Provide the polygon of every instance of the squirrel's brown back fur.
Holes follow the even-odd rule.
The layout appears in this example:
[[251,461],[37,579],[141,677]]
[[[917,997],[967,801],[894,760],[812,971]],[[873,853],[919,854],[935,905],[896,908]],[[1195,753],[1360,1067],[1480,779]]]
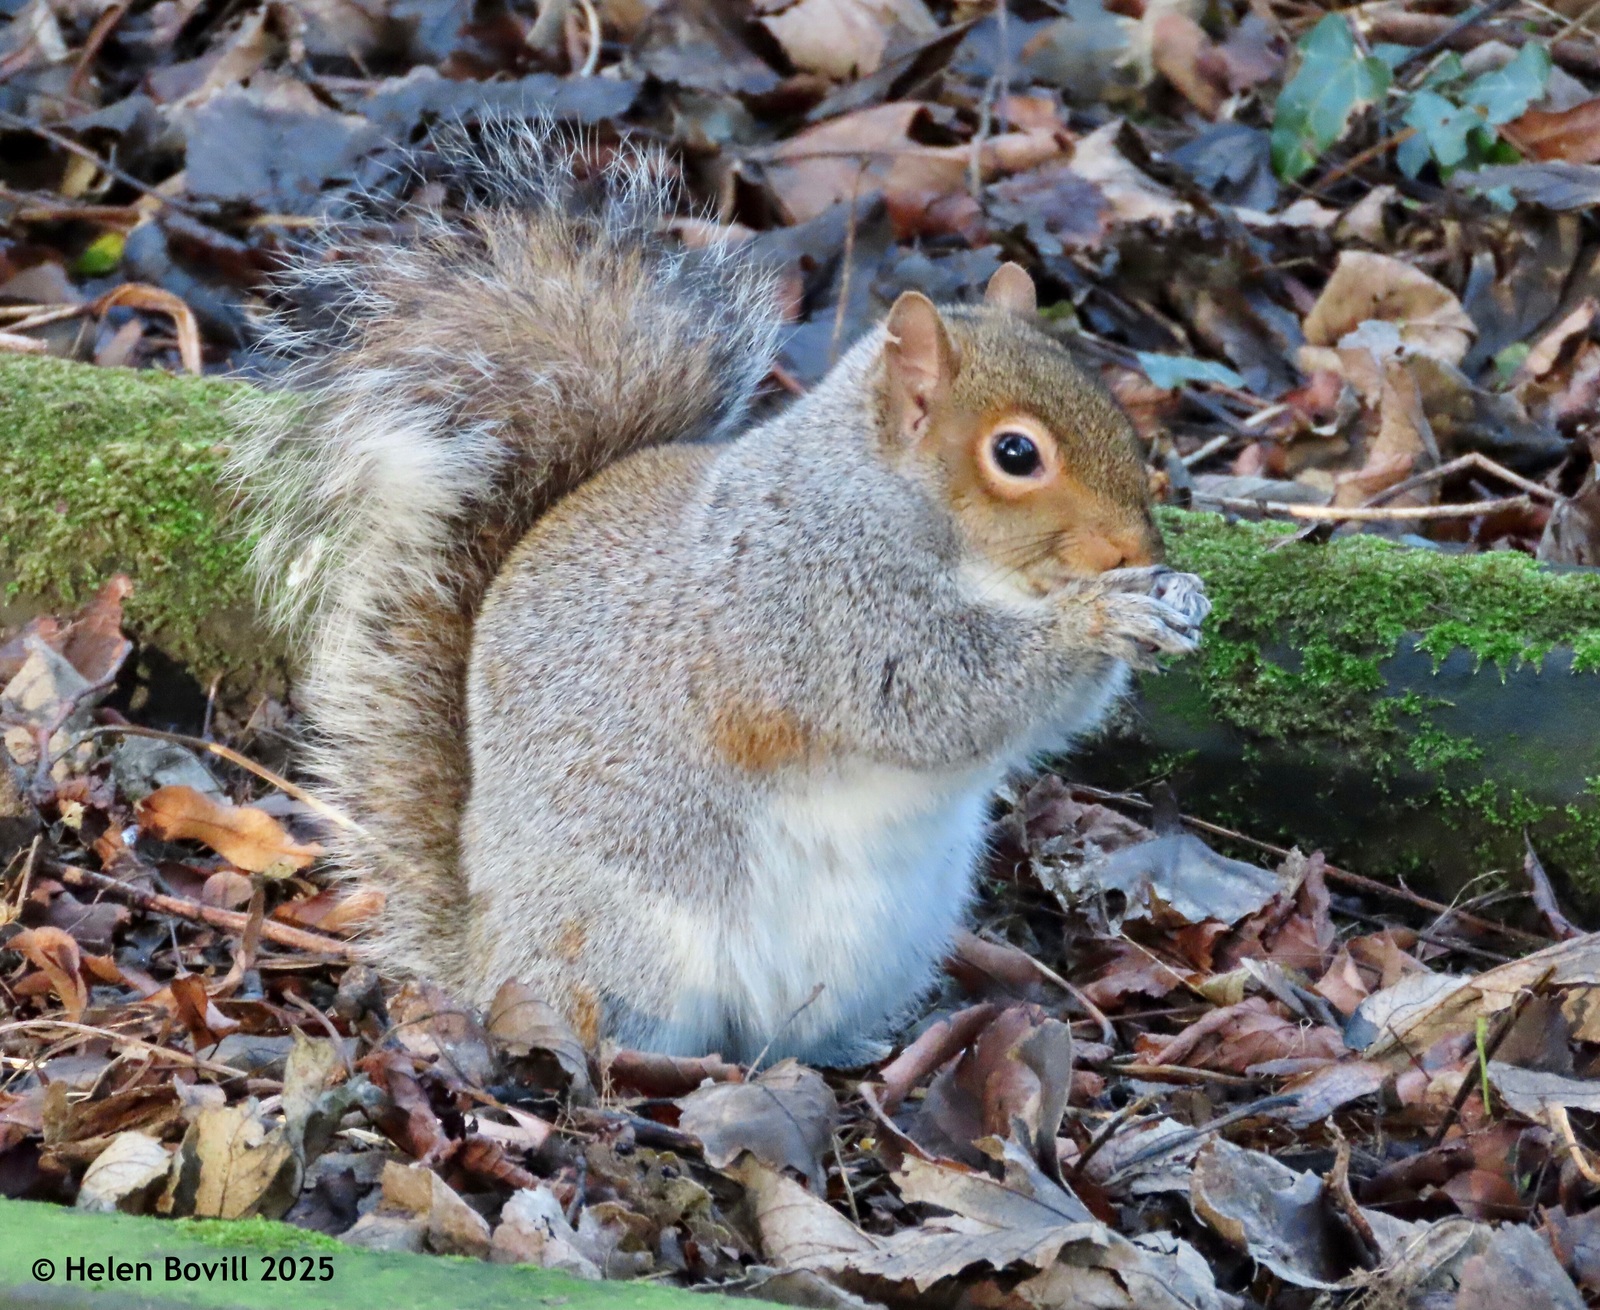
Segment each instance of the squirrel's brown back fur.
[[445,155],[469,200],[459,218],[407,214],[421,231],[401,243],[336,245],[299,260],[283,281],[290,301],[332,307],[331,321],[315,331],[282,324],[280,342],[299,361],[287,377],[298,403],[253,402],[244,413],[232,469],[253,511],[256,565],[280,620],[304,623],[310,650],[300,693],[312,725],[311,760],[328,796],[361,826],[337,854],[344,870],[374,881],[390,898],[378,942],[386,960],[451,982],[463,965],[466,885],[457,860],[458,823],[468,784],[463,687],[475,615],[502,562],[549,504],[595,472],[643,445],[722,434],[739,422],[774,353],[776,320],[767,283],[724,251],[674,252],[656,235],[674,200],[661,157],[626,147],[589,183],[582,144],[546,125],[498,122]]

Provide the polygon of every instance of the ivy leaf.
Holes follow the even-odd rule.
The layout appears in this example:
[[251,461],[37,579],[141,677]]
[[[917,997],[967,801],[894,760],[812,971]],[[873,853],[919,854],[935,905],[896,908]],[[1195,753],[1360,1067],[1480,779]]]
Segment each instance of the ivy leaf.
[[1515,57],[1500,68],[1484,73],[1466,88],[1465,103],[1482,107],[1489,123],[1498,126],[1521,116],[1532,102],[1543,96],[1551,70],[1551,56],[1543,45],[1531,42],[1521,48]]
[[1242,389],[1246,382],[1237,372],[1219,363],[1185,355],[1170,355],[1146,352],[1137,352],[1138,363],[1154,386],[1169,390],[1190,382],[1209,382]]
[[1469,134],[1484,124],[1482,116],[1473,109],[1457,106],[1435,92],[1426,89],[1417,91],[1402,120],[1405,125],[1414,129],[1416,134],[1403,143],[1398,152],[1397,162],[1405,176],[1415,178],[1430,157],[1443,169],[1455,168],[1466,160],[1469,153]]
[[1273,164],[1279,175],[1292,180],[1306,173],[1329,147],[1342,137],[1355,111],[1378,100],[1387,91],[1391,76],[1389,68],[1379,57],[1361,55],[1348,22],[1342,15],[1330,14],[1319,22],[1301,43],[1301,66],[1278,98],[1271,138]]
[[1422,86],[1429,89],[1438,89],[1462,80],[1466,75],[1463,63],[1457,54],[1450,52],[1441,58],[1423,81]]

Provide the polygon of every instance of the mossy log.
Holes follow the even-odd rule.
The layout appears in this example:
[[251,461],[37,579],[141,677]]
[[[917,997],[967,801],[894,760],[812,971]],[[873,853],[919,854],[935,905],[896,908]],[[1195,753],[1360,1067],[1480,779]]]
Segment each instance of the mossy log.
[[[1321,847],[1367,872],[1456,884],[1485,870],[1520,868],[1524,827],[1579,901],[1600,909],[1600,572],[1552,569],[1511,553],[1464,555],[1404,547],[1366,536],[1319,544],[1284,543],[1288,528],[1165,511],[1172,563],[1203,575],[1215,605],[1202,655],[1141,681],[1139,696],[1100,745],[1071,763],[1073,770],[1102,784],[1172,775],[1188,808],[1259,834]],[[127,623],[144,644],[181,662],[204,684],[220,673],[239,691],[283,675],[282,649],[256,623],[243,567],[245,545],[229,527],[217,481],[238,384],[0,355],[0,572],[6,588],[3,620],[71,608],[117,570],[136,581]]]

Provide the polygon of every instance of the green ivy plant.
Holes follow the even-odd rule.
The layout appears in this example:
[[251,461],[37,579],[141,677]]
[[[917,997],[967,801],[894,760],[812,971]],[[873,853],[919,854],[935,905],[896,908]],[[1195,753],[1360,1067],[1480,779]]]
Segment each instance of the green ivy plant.
[[1395,85],[1394,70],[1412,51],[1407,47],[1381,45],[1364,54],[1345,15],[1329,14],[1301,41],[1299,67],[1278,98],[1271,137],[1273,165],[1280,176],[1292,181],[1304,175],[1344,135],[1357,111],[1388,99],[1396,100],[1400,122],[1412,132],[1399,146],[1397,164],[1407,176],[1415,177],[1430,160],[1446,175],[1457,168],[1503,161],[1516,155],[1498,133],[1498,127],[1517,118],[1543,94],[1552,68],[1549,51],[1531,41],[1502,67],[1469,78],[1456,54],[1445,55],[1420,85],[1410,88]]

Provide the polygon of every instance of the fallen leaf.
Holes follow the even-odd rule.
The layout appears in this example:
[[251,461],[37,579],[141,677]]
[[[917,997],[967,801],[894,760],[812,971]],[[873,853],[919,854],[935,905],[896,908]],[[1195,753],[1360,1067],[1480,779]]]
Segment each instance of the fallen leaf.
[[1519,117],[1500,126],[1499,132],[1524,154],[1538,160],[1561,160],[1574,164],[1600,164],[1600,97],[1594,97],[1561,112],[1549,112],[1531,107]]
[[1460,1286],[1455,1303],[1455,1310],[1502,1310],[1513,1305],[1520,1310],[1583,1310],[1584,1300],[1552,1253],[1549,1243],[1532,1229],[1521,1225],[1508,1225],[1495,1232],[1483,1254],[1471,1257],[1462,1265]]
[[1228,66],[1204,30],[1193,18],[1175,7],[1151,4],[1146,11],[1153,66],[1206,118],[1215,119],[1230,91]]
[[210,847],[239,868],[258,873],[304,869],[322,853],[320,846],[296,843],[278,821],[259,809],[215,800],[187,786],[165,786],[138,803],[135,813],[141,828],[162,840],[194,840]]
[[937,31],[937,25],[921,0],[800,0],[779,13],[767,14],[758,20],[777,40],[796,67],[837,79],[866,76],[878,70],[891,38],[897,31],[912,37],[926,37]]
[[772,1265],[788,1269],[823,1265],[855,1255],[876,1252],[879,1244],[820,1198],[777,1170],[764,1164],[749,1154],[728,1169],[728,1173],[746,1187],[765,1258]]
[[54,927],[39,927],[15,933],[6,943],[7,948],[21,953],[30,963],[41,970],[70,1019],[79,1020],[88,1004],[88,988],[82,972],[82,957],[77,941],[68,933]]
[[1103,1247],[1116,1240],[1109,1230],[1091,1218],[1080,1200],[1045,1177],[1013,1144],[1009,1144],[1005,1182],[959,1168],[907,1159],[906,1172],[896,1178],[907,1198],[953,1210],[952,1219],[932,1218],[917,1228],[903,1229],[865,1249],[858,1248],[807,1258],[805,1266],[861,1275],[896,1283],[908,1281],[920,1292],[981,1263],[999,1271],[1015,1267],[1048,1268],[1069,1246]]
[[1192,208],[1143,172],[1122,153],[1116,144],[1125,126],[1121,120],[1113,120],[1081,139],[1071,153],[1070,166],[1074,172],[1097,186],[1108,202],[1115,221],[1125,223],[1151,222],[1163,226],[1190,212]]
[[75,1208],[97,1213],[123,1212],[136,1214],[144,1212],[169,1173],[173,1158],[157,1140],[140,1132],[123,1132],[116,1135],[88,1167],[79,1187]]
[[1278,1060],[1315,1058],[1340,1059],[1347,1051],[1339,1031],[1282,1016],[1263,997],[1250,997],[1239,1003],[1207,1014],[1171,1038],[1145,1033],[1136,1040],[1136,1051],[1151,1062],[1185,1065],[1243,1074],[1256,1065]]
[[488,1223],[431,1169],[421,1164],[404,1165],[390,1160],[384,1167],[382,1178],[382,1205],[388,1209],[413,1215],[426,1220],[427,1246],[437,1254],[483,1258],[490,1253],[491,1234]]
[[724,1169],[746,1150],[773,1168],[790,1168],[805,1175],[817,1191],[824,1187],[823,1156],[830,1150],[839,1108],[832,1092],[820,1074],[788,1058],[750,1081],[721,1083],[703,1087],[679,1099],[681,1128],[701,1140],[708,1163]]
[[1332,1288],[1350,1269],[1339,1255],[1335,1231],[1322,1200],[1323,1181],[1312,1173],[1297,1173],[1265,1154],[1236,1146],[1224,1140],[1213,1140],[1202,1149],[1195,1162],[1189,1198],[1197,1216],[1224,1239],[1296,1287]]
[[512,980],[501,985],[491,1002],[486,1021],[487,1032],[512,1059],[521,1062],[537,1085],[558,1088],[570,1087],[582,1100],[592,1095],[588,1053],[567,1019],[525,984]]
[[1493,1016],[1511,1005],[1519,993],[1541,983],[1558,992],[1570,989],[1586,991],[1600,986],[1600,934],[1590,934],[1541,949],[1519,960],[1494,967],[1475,976],[1414,975],[1364,1003],[1356,1018],[1371,1025],[1370,1045],[1366,1045],[1366,1058],[1397,1064],[1409,1063],[1412,1052],[1426,1049],[1446,1036],[1472,1033],[1480,1016]]
[[1459,365],[1477,329],[1454,294],[1427,274],[1395,257],[1365,251],[1343,250],[1333,272],[1303,324],[1304,337],[1311,346],[1335,346],[1364,323],[1375,320],[1396,324],[1401,342],[1409,349]]
[[1280,878],[1269,871],[1218,855],[1191,833],[1174,833],[1128,847],[1098,859],[1074,865],[1051,866],[1041,872],[1041,881],[1068,909],[1088,898],[1116,891],[1126,900],[1117,922],[1146,920],[1195,924],[1209,919],[1231,925],[1266,906],[1285,889]]
[[694,1058],[672,1056],[623,1048],[611,1047],[603,1051],[600,1062],[606,1083],[612,1088],[650,1097],[667,1098],[682,1096],[708,1082],[735,1082],[744,1080],[742,1067],[727,1062],[717,1055]]
[[981,1139],[1015,1137],[1022,1148],[1049,1170],[1058,1170],[1054,1160],[1056,1134],[1067,1105],[1072,1073],[1072,1030],[1035,1005],[1014,1005],[996,1016],[955,1063],[934,1078],[910,1131],[912,1138],[928,1149],[976,1164],[984,1158],[972,1145]]
[[562,1206],[547,1183],[515,1191],[502,1209],[501,1218],[492,1235],[489,1257],[494,1263],[515,1263],[536,1265],[588,1280],[599,1280],[603,1276],[601,1268],[580,1249],[577,1233],[567,1220]]
[[202,1109],[193,1120],[181,1144],[168,1190],[160,1208],[166,1213],[204,1218],[238,1219],[258,1216],[275,1219],[283,1216],[298,1194],[302,1171],[283,1127],[269,1128],[260,1117],[255,1099],[240,1105]]

